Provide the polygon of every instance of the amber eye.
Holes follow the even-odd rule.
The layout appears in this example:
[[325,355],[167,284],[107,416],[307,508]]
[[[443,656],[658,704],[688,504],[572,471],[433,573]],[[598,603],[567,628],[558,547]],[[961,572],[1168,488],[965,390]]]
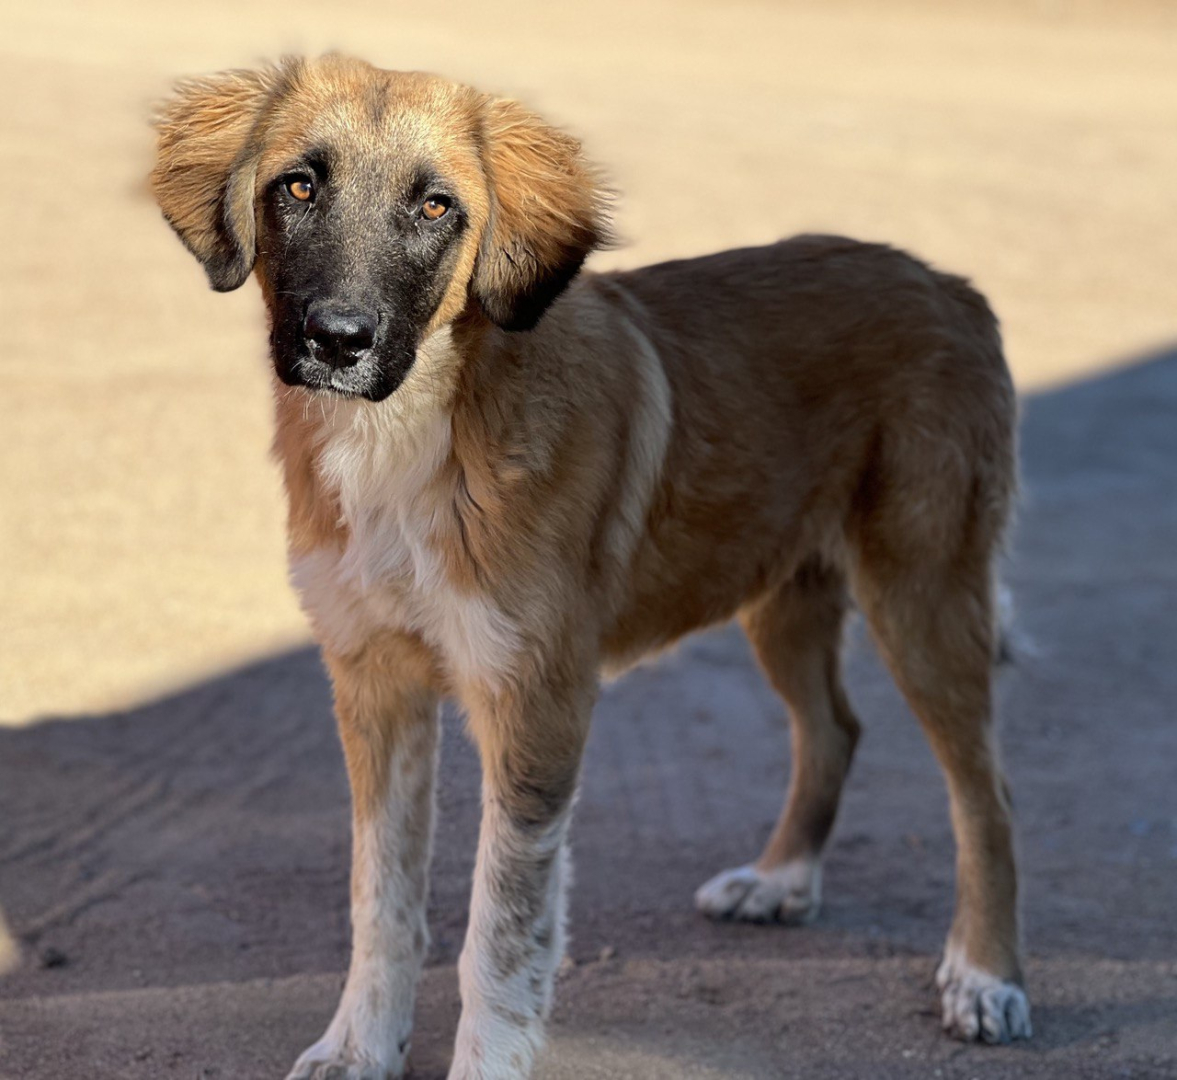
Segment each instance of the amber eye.
[[314,193],[314,189],[311,181],[305,178],[298,178],[288,181],[286,186],[292,197],[299,201],[306,202],[311,200]]
[[421,210],[422,214],[429,220],[437,220],[444,216],[449,209],[449,202],[444,197],[437,196],[428,198],[423,204]]

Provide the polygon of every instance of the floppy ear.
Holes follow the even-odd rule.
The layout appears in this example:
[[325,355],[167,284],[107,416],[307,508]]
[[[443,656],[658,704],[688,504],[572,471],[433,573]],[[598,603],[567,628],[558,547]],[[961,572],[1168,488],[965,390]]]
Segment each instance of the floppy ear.
[[284,73],[275,67],[259,71],[232,71],[182,82],[154,120],[158,133],[157,161],[151,175],[152,191],[166,219],[204,267],[214,290],[229,291],[238,288],[250,275],[256,256],[256,231],[254,194],[259,148],[256,135],[267,104],[277,89]]
[[608,196],[592,167],[584,160],[578,140],[551,127],[512,100],[486,98],[482,106],[483,163],[491,195],[490,217],[475,266],[472,289],[488,317],[506,330],[528,330],[535,326],[548,306],[571,281],[590,252],[611,240],[604,206]]

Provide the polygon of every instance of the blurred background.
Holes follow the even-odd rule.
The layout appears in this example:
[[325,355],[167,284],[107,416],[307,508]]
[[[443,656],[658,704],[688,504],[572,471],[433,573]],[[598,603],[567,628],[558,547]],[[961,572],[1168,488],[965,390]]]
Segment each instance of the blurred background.
[[270,405],[260,294],[252,283],[231,296],[215,296],[147,197],[144,179],[153,155],[149,111],[177,76],[254,64],[286,52],[350,51],[387,67],[428,69],[521,99],[581,137],[621,193],[616,215],[625,246],[594,259],[595,267],[631,266],[821,229],[892,242],[975,279],[1000,312],[1018,385],[1028,390],[1061,384],[1177,339],[1177,179],[1177,6],[1164,0],[1002,2],[603,0],[587,3],[246,2],[206,0],[198,4],[8,0],[0,9],[0,135],[6,174],[0,289],[5,340],[0,356],[0,723],[88,713],[125,705],[304,639],[303,621],[285,584],[280,491],[267,455]]
[[[285,578],[282,492],[269,453],[271,402],[262,302],[255,284],[217,296],[147,196],[152,109],[176,77],[259,63],[287,52],[349,51],[386,67],[427,69],[520,99],[580,137],[615,185],[621,248],[593,257],[595,268],[627,267],[820,229],[894,243],[975,280],[998,311],[1024,404],[1025,499],[1006,576],[1018,600],[1023,660],[1003,680],[1004,744],[1018,811],[1035,1041],[1026,1049],[962,1048],[940,1037],[931,973],[951,914],[953,845],[938,770],[917,728],[859,632],[851,634],[848,686],[867,729],[828,858],[825,910],[815,926],[784,931],[706,923],[691,910],[692,889],[717,870],[752,858],[773,824],[788,763],[781,705],[760,680],[739,634],[721,628],[605,691],[597,710],[574,834],[573,943],[541,1079],[1048,1078],[1177,1077],[1177,724],[1177,289],[1177,4],[1164,0],[596,0],[590,3],[246,0],[0,0],[0,775],[0,970],[0,1078],[278,1077],[332,1014],[347,956],[348,799],[325,680]],[[448,722],[431,915],[434,936],[414,1044],[414,1080],[444,1078],[458,1002],[453,964],[462,939],[479,804],[476,756]]]

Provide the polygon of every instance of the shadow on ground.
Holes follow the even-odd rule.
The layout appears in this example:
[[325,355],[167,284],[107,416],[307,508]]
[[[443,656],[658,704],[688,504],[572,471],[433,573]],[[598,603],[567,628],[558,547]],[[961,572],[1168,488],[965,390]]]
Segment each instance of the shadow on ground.
[[[605,690],[597,712],[574,837],[573,968],[564,980],[546,1077],[967,1076],[1053,1077],[1177,1075],[1177,741],[1173,611],[1177,611],[1177,351],[1027,401],[1023,434],[1026,497],[1007,577],[1016,594],[1025,655],[1002,683],[1005,752],[1018,810],[1036,1040],[1028,1048],[963,1049],[940,1038],[930,975],[951,909],[953,853],[941,781],[917,730],[856,627],[849,662],[849,688],[867,729],[827,864],[827,908],[816,926],[789,930],[709,924],[692,914],[691,893],[712,872],[755,855],[777,813],[788,758],[781,707],[757,676],[741,637],[728,628],[689,641],[676,655]],[[129,712],[0,732],[0,898],[24,950],[24,965],[0,983],[0,1077],[60,1079],[96,1075],[277,1077],[328,1018],[346,959],[347,793],[324,674],[310,649],[272,658]],[[478,816],[478,765],[454,715],[447,718],[431,919],[435,940],[423,995],[414,1076],[442,1076],[456,1017],[455,957],[460,946]]]

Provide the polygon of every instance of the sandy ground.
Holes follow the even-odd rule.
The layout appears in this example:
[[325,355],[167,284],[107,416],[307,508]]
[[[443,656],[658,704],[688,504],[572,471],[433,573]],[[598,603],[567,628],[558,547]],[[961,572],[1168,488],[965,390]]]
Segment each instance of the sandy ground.
[[632,265],[820,229],[897,242],[977,279],[1004,318],[1011,360],[1024,388],[1051,386],[1177,340],[1175,201],[1177,162],[1177,9],[1166,3],[1093,6],[977,4],[723,3],[671,0],[517,5],[447,1],[443,10],[382,0],[322,5],[303,1],[187,4],[0,0],[0,138],[8,173],[0,294],[5,315],[0,416],[0,723],[121,708],[304,639],[304,625],[284,582],[280,495],[267,456],[271,409],[256,286],[215,296],[143,192],[152,139],[144,118],[175,76],[249,64],[284,51],[352,50],[389,66],[428,68],[523,98],[581,135],[620,189],[619,226],[630,245],[600,257],[596,266]]
[[[691,913],[690,892],[710,872],[753,855],[775,815],[786,758],[779,706],[759,682],[739,637],[721,630],[607,691],[599,708],[578,824],[574,942],[543,1077],[1177,1077],[1177,745],[1172,611],[1177,610],[1177,244],[1177,16],[1167,4],[601,2],[589,5],[214,3],[178,7],[115,0],[0,7],[0,142],[6,166],[0,472],[0,719],[0,856],[0,900],[24,960],[0,985],[0,1078],[277,1077],[330,1015],[346,953],[346,793],[323,678],[284,580],[280,493],[268,458],[269,405],[260,304],[254,287],[215,297],[144,195],[150,104],[175,76],[337,46],[391,66],[429,68],[522,97],[581,135],[624,193],[617,216],[628,245],[595,265],[628,266],[818,228],[895,241],[976,278],[1003,315],[1014,371],[1028,398],[1024,448],[1029,491],[1009,575],[1036,651],[1005,679],[1006,744],[1020,813],[1036,1041],[1024,1049],[961,1048],[939,1037],[929,974],[950,913],[951,847],[941,786],[917,731],[861,640],[853,649],[850,684],[869,731],[830,857],[827,912],[815,927],[785,931],[705,924]],[[461,940],[478,802],[474,755],[450,723],[433,904],[435,942],[422,1003],[414,1076],[442,1077],[457,1010],[452,965]]]

